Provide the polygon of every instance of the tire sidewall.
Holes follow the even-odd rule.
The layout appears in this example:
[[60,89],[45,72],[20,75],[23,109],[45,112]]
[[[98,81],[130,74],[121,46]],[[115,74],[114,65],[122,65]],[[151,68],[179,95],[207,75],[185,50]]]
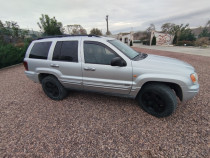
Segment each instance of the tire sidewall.
[[[42,87],[46,95],[50,98],[54,100],[60,100],[64,98],[63,95],[64,92],[65,94],[64,89],[64,88],[55,77],[51,76],[49,76],[45,77],[42,81]],[[59,93],[59,95],[55,97],[55,96],[52,95],[47,91],[46,87],[46,83],[47,83],[50,82],[55,85],[58,89]]]
[[[152,115],[158,117],[166,117],[172,114],[174,111],[176,107],[176,97],[173,91],[168,87],[164,85],[149,85],[151,86],[144,87],[140,93],[138,97],[138,100],[139,104],[143,110]],[[166,106],[163,112],[159,113],[154,111],[154,110],[149,109],[148,106],[143,103],[143,94],[147,92],[150,92],[155,94],[161,97],[161,98],[165,105]]]

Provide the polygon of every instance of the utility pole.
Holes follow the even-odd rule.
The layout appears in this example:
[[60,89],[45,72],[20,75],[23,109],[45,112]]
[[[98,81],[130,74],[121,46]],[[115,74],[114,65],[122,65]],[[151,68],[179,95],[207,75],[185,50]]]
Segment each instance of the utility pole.
[[108,23],[108,15],[106,15],[107,28],[107,30],[106,34],[108,35],[109,34]]

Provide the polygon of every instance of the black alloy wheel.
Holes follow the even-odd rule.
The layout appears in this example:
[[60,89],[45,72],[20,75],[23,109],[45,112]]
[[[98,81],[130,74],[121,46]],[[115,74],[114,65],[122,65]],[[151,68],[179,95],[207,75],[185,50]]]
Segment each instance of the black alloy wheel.
[[66,89],[64,87],[58,80],[57,78],[51,75],[50,75],[46,77],[40,82],[42,83],[42,87],[44,91],[47,96],[54,100],[60,100],[64,99],[67,95],[68,94]]
[[145,106],[149,106],[147,107],[152,111],[159,113],[163,112],[165,110],[166,106],[166,104],[162,98],[157,94],[153,92],[147,92],[143,94],[142,97],[142,101]]
[[48,93],[54,97],[58,97],[59,95],[59,90],[57,86],[53,83],[50,81],[49,81],[45,83],[45,85],[47,93]]
[[152,115],[158,117],[165,117],[169,116],[175,111],[177,104],[177,99],[175,93],[171,88],[164,84],[158,83],[151,83],[153,84],[144,85],[140,91],[139,95],[137,96],[137,100],[139,104],[139,105],[143,110]]

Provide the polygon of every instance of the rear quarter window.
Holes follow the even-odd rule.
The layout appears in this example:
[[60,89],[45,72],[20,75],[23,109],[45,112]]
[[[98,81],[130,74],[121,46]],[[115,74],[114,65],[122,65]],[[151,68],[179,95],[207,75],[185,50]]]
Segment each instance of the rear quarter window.
[[52,43],[53,42],[37,42],[36,44],[35,42],[32,48],[30,53],[29,58],[42,59],[47,59],[48,54],[50,47]]

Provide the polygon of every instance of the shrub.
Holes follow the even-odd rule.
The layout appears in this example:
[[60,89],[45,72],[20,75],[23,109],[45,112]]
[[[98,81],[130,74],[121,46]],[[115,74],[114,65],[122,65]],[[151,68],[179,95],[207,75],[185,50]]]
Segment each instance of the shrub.
[[194,41],[178,41],[176,45],[179,46],[185,46],[186,43],[186,46],[194,46],[194,44],[195,46]]
[[202,38],[198,38],[195,42],[195,46],[205,46],[210,45],[210,38],[208,37],[200,37]]
[[22,62],[25,55],[25,53],[29,44],[29,42],[25,42],[24,45],[25,46],[21,46],[17,47],[11,44],[7,44],[3,42],[0,41],[0,68],[6,67],[9,66],[20,63]]

